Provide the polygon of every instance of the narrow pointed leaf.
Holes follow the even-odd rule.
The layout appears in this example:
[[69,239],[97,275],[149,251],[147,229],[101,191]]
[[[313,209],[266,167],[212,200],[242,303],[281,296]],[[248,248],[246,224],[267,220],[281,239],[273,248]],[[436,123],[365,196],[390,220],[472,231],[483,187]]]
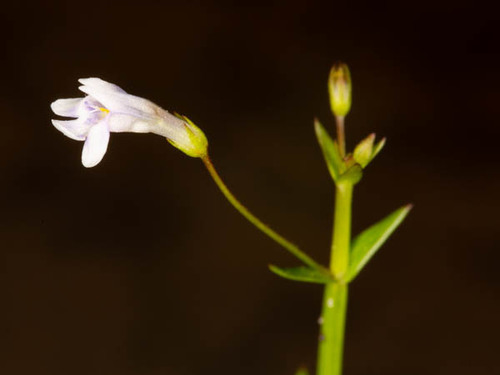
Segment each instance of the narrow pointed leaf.
[[347,278],[348,281],[353,280],[361,270],[389,237],[402,222],[412,208],[411,204],[400,208],[395,211],[377,223],[373,225],[358,235],[353,241],[351,249],[350,262]]
[[335,182],[336,182],[345,169],[344,164],[336,147],[334,142],[319,121],[315,118],[315,132],[319,143],[321,148],[330,173]]
[[321,272],[318,270],[303,266],[291,268],[281,268],[273,265],[269,265],[269,269],[274,273],[284,278],[296,281],[325,284],[334,281],[333,276],[329,274],[325,268],[325,272]]

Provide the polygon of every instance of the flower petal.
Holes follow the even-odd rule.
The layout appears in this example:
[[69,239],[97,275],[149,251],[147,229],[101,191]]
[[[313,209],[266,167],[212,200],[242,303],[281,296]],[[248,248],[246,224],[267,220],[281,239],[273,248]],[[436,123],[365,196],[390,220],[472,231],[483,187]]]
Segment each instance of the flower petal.
[[52,120],[52,123],[56,129],[60,131],[65,135],[70,138],[76,140],[81,141],[85,140],[91,126],[91,125],[83,123],[79,118],[75,120],[69,120],[65,121],[57,120]]
[[126,93],[125,91],[118,86],[114,84],[110,83],[99,78],[83,78],[78,80],[82,85],[102,90],[107,90],[111,92],[117,92]]
[[89,168],[93,167],[99,163],[105,155],[109,141],[110,134],[108,128],[107,123],[103,121],[91,127],[84,145],[82,153],[82,163],[85,167]]
[[128,94],[117,86],[97,78],[89,78],[87,79],[80,79],[80,82],[84,85],[79,87],[81,91],[92,97],[99,102],[106,108],[112,112],[119,112],[137,117],[150,118],[156,118],[163,115],[165,111],[155,104],[146,99]]
[[72,98],[70,99],[59,99],[51,103],[51,108],[56,115],[67,117],[78,117],[78,111],[79,107],[82,102],[83,98]]
[[157,126],[155,121],[146,120],[143,118],[125,114],[117,113],[110,113],[107,120],[108,122],[108,127],[110,132],[123,132],[144,133],[153,132],[156,130]]

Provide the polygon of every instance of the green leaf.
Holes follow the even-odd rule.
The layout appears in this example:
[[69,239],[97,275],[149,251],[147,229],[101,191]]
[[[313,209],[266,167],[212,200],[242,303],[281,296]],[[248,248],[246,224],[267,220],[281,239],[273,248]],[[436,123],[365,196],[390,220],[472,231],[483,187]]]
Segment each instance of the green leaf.
[[284,278],[296,281],[316,283],[326,284],[334,281],[333,277],[325,268],[324,272],[307,267],[303,266],[291,268],[280,268],[273,265],[269,265],[269,269],[276,274]]
[[405,218],[411,209],[413,205],[407,205],[398,209],[380,221],[370,227],[361,233],[354,239],[351,247],[350,262],[349,269],[347,275],[347,281],[353,280],[370,259],[402,222]]
[[301,367],[296,371],[295,375],[309,375],[309,373],[307,369],[308,368],[302,367]]
[[342,173],[345,171],[345,167],[344,163],[334,142],[319,121],[316,118],[314,124],[315,128],[315,132],[326,162],[330,173],[335,182],[337,181]]

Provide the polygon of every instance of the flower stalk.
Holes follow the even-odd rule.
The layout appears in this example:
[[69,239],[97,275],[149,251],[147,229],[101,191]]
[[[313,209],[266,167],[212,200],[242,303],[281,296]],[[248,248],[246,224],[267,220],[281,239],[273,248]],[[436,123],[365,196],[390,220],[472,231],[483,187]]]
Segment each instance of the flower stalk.
[[242,204],[239,201],[231,192],[218,174],[208,155],[201,158],[210,175],[223,194],[232,206],[249,221],[260,230],[272,239],[278,243],[303,262],[309,266],[319,271],[328,273],[323,267],[295,245],[273,230],[254,215]]
[[344,130],[344,117],[342,116],[335,116],[336,122],[337,136],[337,140],[339,149],[339,153],[342,158],[345,157],[346,151],[345,131]]

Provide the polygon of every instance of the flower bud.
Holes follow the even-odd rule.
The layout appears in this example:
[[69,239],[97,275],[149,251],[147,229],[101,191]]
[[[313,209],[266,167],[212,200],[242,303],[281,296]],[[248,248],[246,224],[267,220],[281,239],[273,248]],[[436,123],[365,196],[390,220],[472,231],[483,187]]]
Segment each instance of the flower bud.
[[360,142],[356,147],[354,151],[353,156],[354,161],[360,165],[363,169],[370,163],[381,150],[385,144],[386,140],[385,137],[376,144],[374,144],[375,138],[375,133],[372,133],[367,137]]
[[372,158],[374,141],[375,139],[375,135],[376,134],[372,133],[358,144],[355,149],[353,155],[354,160],[364,168],[368,164]]
[[351,106],[351,93],[352,89],[350,73],[347,65],[342,63],[337,63],[331,68],[329,78],[328,84],[331,108],[335,116],[343,117],[347,115]]

